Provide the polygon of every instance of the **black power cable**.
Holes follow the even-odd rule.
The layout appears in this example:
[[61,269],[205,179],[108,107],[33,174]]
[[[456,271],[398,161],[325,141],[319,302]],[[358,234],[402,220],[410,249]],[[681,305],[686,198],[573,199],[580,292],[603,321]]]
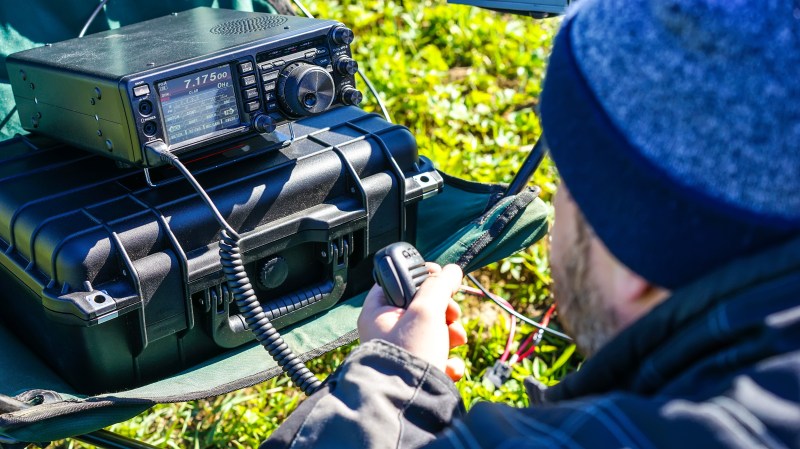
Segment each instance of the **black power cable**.
[[572,338],[565,334],[547,327],[543,326],[535,321],[521,314],[497,300],[493,296],[472,274],[468,274],[465,276],[479,288],[485,296],[491,300],[506,312],[527,323],[543,331],[566,340],[569,341],[573,341]]
[[99,13],[103,8],[109,0],[102,0],[93,11],[92,13],[82,28],[78,36],[80,38],[84,36],[88,29]]
[[206,192],[183,163],[162,144],[160,148],[154,145],[146,145],[146,150],[152,155],[176,168],[192,186],[201,198],[211,210],[215,218],[223,229],[220,233],[219,253],[226,284],[231,292],[248,327],[254,334],[258,341],[291,379],[308,397],[322,387],[322,382],[310,371],[285,342],[261,307],[244,267],[241,250],[239,244],[240,236],[224,218]]

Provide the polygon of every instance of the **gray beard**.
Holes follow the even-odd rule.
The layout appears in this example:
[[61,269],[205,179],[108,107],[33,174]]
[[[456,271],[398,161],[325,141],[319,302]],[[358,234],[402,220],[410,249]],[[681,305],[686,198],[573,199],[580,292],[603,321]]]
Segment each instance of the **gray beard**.
[[562,259],[563,266],[552,266],[553,288],[558,310],[559,322],[575,340],[577,348],[583,355],[588,357],[594,354],[615,335],[618,321],[615,313],[607,304],[592,278],[589,260],[590,245],[593,232],[579,211],[576,215],[575,243],[569,247],[568,252]]

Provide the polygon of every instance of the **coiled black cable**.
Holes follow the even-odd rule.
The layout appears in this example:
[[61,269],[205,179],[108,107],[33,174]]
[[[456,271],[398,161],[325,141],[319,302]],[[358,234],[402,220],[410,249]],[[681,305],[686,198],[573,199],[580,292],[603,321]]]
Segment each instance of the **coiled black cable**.
[[219,253],[226,284],[232,294],[240,313],[244,316],[247,326],[254,334],[257,340],[298,387],[309,396],[321,388],[322,383],[304,364],[285,342],[261,307],[245,269],[239,244],[240,236],[225,219],[203,188],[181,161],[166,149],[148,145],[146,149],[159,159],[175,167],[189,182],[201,198],[211,210],[215,218],[223,229],[220,233]]
[[289,348],[264,312],[256,296],[244,267],[237,234],[231,235],[224,228],[220,234],[219,250],[220,258],[226,282],[249,329],[254,333],[257,340],[290,377],[293,383],[303,390],[307,395],[311,395],[321,387],[322,383]]

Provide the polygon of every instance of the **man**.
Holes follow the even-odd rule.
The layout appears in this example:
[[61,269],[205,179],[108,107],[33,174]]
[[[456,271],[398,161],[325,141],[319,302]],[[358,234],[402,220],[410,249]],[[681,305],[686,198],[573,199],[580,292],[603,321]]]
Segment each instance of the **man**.
[[581,370],[543,393],[543,402],[523,410],[497,404],[477,404],[467,414],[448,376],[459,377],[459,363],[448,360],[448,349],[465,341],[457,307],[450,298],[462,280],[457,266],[431,267],[431,274],[406,312],[389,306],[379,289],[372,289],[358,324],[362,342],[322,390],[305,401],[263,447],[617,447],[800,447],[800,150],[800,5],[790,0],[759,2],[704,0],[582,0],[567,17],[555,43],[541,99],[542,126],[563,181],[555,200],[556,219],[552,233],[552,270],[561,319],[588,358]]

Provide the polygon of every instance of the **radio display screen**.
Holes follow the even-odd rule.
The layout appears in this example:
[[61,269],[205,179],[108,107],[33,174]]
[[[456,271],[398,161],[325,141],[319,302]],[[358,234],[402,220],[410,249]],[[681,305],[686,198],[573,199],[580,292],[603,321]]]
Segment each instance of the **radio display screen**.
[[159,82],[157,88],[169,144],[173,145],[209,135],[221,130],[240,126],[241,120],[230,65],[224,65]]

